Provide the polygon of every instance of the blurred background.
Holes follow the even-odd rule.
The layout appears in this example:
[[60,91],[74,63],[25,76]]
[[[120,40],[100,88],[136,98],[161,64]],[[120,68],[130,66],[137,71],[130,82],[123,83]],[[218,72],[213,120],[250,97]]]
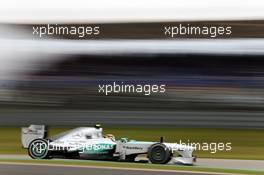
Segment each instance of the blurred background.
[[[182,127],[237,128],[264,128],[264,112],[264,67],[263,52],[264,40],[243,37],[238,39],[181,39],[177,40],[155,39],[148,40],[144,39],[133,39],[129,40],[123,39],[107,40],[103,39],[91,40],[58,39],[52,38],[41,40],[37,39],[5,38],[1,42],[3,57],[1,57],[0,96],[1,115],[0,119],[1,125],[25,125],[31,123],[42,123],[52,125],[78,125],[99,122],[103,124],[143,125]],[[124,93],[105,95],[98,93],[98,84],[111,84],[115,82],[127,84],[166,84],[166,92],[161,94],[154,94],[147,96],[142,94]],[[27,29],[24,35],[20,35],[26,37]]]
[[[124,136],[140,140],[158,140],[160,136],[165,136],[167,141],[174,142],[180,140],[198,142],[232,142],[233,152],[221,152],[213,155],[208,152],[197,152],[198,157],[245,159],[264,159],[264,88],[264,20],[263,2],[256,1],[226,0],[217,1],[205,0],[178,0],[165,2],[157,0],[126,1],[118,0],[113,1],[105,0],[90,1],[84,0],[69,1],[59,0],[55,1],[47,0],[40,3],[30,0],[26,2],[11,0],[0,5],[0,141],[0,154],[7,154],[27,153],[20,146],[20,127],[32,124],[45,124],[51,126],[51,133],[55,134],[77,126],[90,126],[96,123],[101,123],[107,132],[113,133],[119,138]],[[231,36],[222,36],[214,39],[204,36],[183,36],[171,39],[164,35],[164,26],[176,26],[180,24],[212,27],[217,26],[232,26],[232,32]],[[79,38],[71,35],[47,36],[40,38],[32,33],[33,27],[48,24],[59,24],[68,26],[72,25],[76,26],[85,25],[100,26],[100,35],[91,37]],[[166,92],[162,94],[154,94],[147,96],[140,94],[111,94],[107,96],[98,93],[98,85],[111,83],[115,81],[130,84],[166,84]]]

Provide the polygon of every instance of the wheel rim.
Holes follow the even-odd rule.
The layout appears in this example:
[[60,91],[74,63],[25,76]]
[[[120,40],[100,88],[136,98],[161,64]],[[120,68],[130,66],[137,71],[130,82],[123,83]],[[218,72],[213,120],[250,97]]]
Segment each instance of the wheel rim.
[[45,141],[41,140],[37,140],[33,142],[32,143],[30,147],[30,152],[33,158],[40,159],[44,158],[45,157],[46,157],[48,150],[48,145]]

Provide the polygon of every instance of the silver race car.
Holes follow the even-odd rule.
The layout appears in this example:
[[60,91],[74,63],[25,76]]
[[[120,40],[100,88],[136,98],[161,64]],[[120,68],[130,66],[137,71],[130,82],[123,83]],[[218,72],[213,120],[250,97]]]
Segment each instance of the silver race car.
[[192,165],[196,159],[192,154],[194,148],[189,146],[172,143],[163,142],[163,138],[158,142],[153,142],[129,140],[126,138],[122,138],[119,140],[115,140],[115,137],[111,134],[103,135],[103,130],[99,125],[95,125],[95,127],[80,127],[57,135],[53,137],[47,138],[47,131],[45,125],[31,125],[28,127],[23,127],[21,137],[22,144],[24,148],[28,149],[28,155],[34,159],[60,158],[83,159],[104,160],[127,161],[134,161],[137,156],[141,154],[147,154],[147,157],[150,162],[156,164],[165,164],[172,160],[172,162],[187,165]]

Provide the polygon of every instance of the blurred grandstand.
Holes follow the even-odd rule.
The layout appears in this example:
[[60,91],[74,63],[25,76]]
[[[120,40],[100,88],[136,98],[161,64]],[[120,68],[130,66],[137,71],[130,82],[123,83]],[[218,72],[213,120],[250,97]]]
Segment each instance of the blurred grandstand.
[[[34,108],[32,107],[63,108],[71,109],[102,110],[222,110],[226,111],[231,110],[264,110],[264,61],[262,56],[232,56],[188,54],[168,55],[160,54],[139,55],[109,55],[105,56],[87,55],[58,55],[64,58],[48,67],[31,72],[26,79],[18,80],[13,88],[16,92],[12,99],[8,105],[14,104],[17,106]],[[117,94],[106,96],[98,93],[98,84],[104,84],[114,82],[123,82],[129,84],[153,84],[158,83],[167,85],[166,91],[165,95],[152,95],[147,97],[139,94]],[[5,101],[2,105],[8,104]]]

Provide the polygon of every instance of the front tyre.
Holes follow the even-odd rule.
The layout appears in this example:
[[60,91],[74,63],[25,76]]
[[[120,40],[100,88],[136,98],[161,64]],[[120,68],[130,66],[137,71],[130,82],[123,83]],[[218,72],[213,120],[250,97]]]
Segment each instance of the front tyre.
[[49,148],[48,141],[44,139],[36,139],[34,140],[29,144],[28,151],[29,156],[34,159],[44,159],[49,158]]
[[149,148],[148,153],[148,157],[151,162],[151,163],[156,164],[165,164],[169,162],[171,160],[172,154],[169,148],[165,145],[161,143],[157,143],[155,144],[154,144]]

